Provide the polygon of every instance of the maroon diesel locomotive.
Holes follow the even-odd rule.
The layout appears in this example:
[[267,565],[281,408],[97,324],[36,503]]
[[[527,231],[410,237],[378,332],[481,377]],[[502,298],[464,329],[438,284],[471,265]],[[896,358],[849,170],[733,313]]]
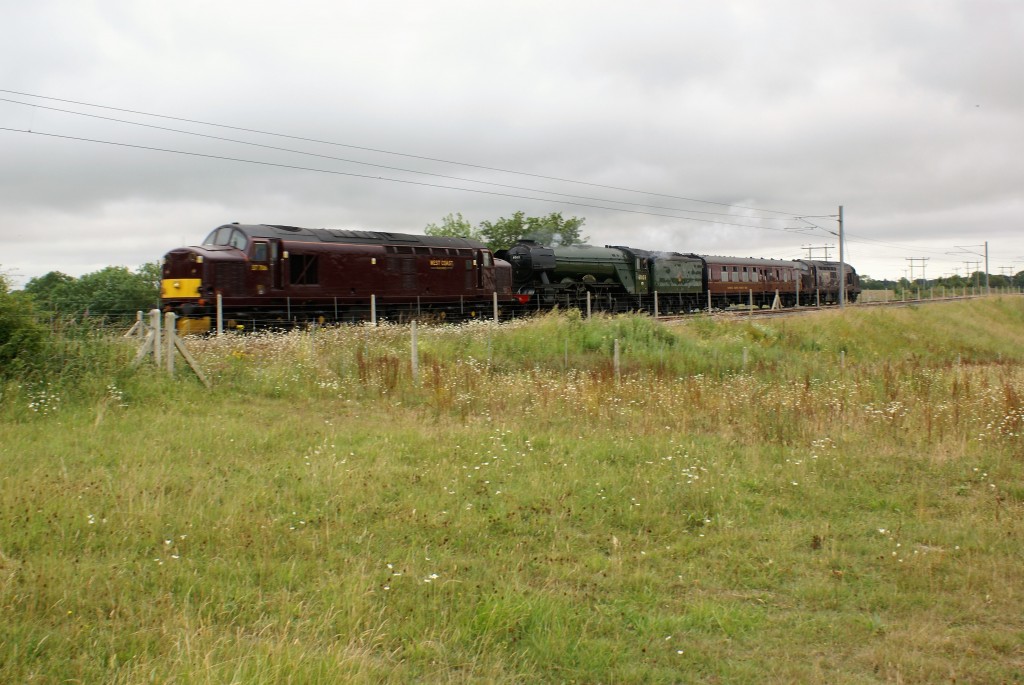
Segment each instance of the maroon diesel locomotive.
[[468,239],[354,230],[314,229],[275,225],[245,225],[234,223],[217,227],[199,246],[174,249],[164,257],[161,290],[161,309],[178,314],[181,333],[209,330],[219,294],[225,319],[246,326],[290,324],[307,321],[353,321],[370,318],[371,297],[380,317],[398,320],[416,314],[432,314],[444,317],[469,317],[490,314],[496,293],[500,307],[512,304],[510,264],[495,258],[487,245]]

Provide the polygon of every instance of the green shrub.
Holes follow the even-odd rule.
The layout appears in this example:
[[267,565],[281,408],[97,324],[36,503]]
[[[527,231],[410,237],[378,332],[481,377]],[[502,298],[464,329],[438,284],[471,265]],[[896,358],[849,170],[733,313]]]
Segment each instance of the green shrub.
[[38,366],[43,360],[45,346],[46,332],[43,326],[39,324],[35,317],[29,300],[9,291],[6,279],[0,274],[0,378],[12,378]]

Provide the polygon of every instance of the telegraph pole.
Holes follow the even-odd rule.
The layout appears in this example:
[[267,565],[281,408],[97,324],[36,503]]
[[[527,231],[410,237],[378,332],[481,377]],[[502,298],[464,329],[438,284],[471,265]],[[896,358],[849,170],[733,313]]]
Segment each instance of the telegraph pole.
[[[985,281],[986,295],[990,294],[989,263],[989,259],[988,240],[983,243],[984,244],[965,246],[956,246],[960,253],[955,253],[951,252],[947,254],[955,254],[964,253],[973,254],[984,257]],[[983,253],[966,249],[969,248],[981,248],[981,247],[985,248]]]
[[985,256],[985,275],[986,291],[986,295],[991,295],[990,285],[989,280],[989,264],[988,243],[987,239],[984,243]]
[[845,307],[845,301],[846,297],[845,290],[845,281],[844,240],[843,206],[840,204],[838,217],[839,245],[839,304],[841,309]]
[[910,273],[911,281],[913,281],[914,271],[915,262],[919,262],[919,264],[921,271],[921,278],[926,280],[925,272],[926,266],[926,262],[931,258],[906,258],[906,261],[910,262]]
[[1005,285],[1002,287],[1006,288],[1006,292],[1011,292],[1013,281],[1012,277],[1013,271],[1013,266],[1001,266],[999,268],[1004,279]]
[[980,268],[980,262],[974,261],[963,262],[968,270],[968,278],[972,277],[976,288],[979,286],[979,281],[977,273]]
[[832,247],[828,245],[820,246],[812,246],[808,245],[801,248],[808,251],[807,260],[814,260],[813,251],[818,250],[824,250],[824,260],[828,262],[829,256],[828,252]]

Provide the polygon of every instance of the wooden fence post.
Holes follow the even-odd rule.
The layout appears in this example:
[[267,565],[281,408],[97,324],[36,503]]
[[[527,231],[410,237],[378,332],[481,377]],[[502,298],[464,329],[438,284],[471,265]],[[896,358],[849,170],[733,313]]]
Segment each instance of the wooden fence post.
[[164,327],[166,347],[166,368],[169,375],[173,376],[174,372],[174,362],[175,342],[176,332],[175,321],[176,315],[172,312],[167,312],[164,317]]
[[143,321],[143,311],[137,311],[136,320],[132,327],[125,333],[124,337],[129,338],[133,337],[144,338],[145,336],[145,327]]
[[161,319],[160,312],[157,308],[150,311],[150,323],[153,333],[153,349],[154,357],[157,368],[162,367],[162,352]]
[[411,323],[411,366],[412,376],[414,384],[418,385],[419,375],[418,352],[418,344],[417,321],[413,320]]
[[613,361],[615,380],[616,384],[618,384],[620,380],[620,347],[619,338],[614,339]]

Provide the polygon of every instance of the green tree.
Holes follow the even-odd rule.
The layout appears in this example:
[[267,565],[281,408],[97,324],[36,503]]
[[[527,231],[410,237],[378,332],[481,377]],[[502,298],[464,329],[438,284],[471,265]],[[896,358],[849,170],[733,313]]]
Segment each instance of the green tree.
[[502,217],[493,222],[487,220],[480,222],[480,230],[484,239],[493,250],[507,249],[527,234],[525,213],[520,211],[513,214],[511,218]]
[[526,221],[531,232],[527,237],[547,245],[568,245],[585,243],[590,237],[582,236],[580,232],[586,219],[577,217],[564,218],[560,212],[554,212],[549,215],[542,217],[531,217]]
[[860,276],[860,285],[863,290],[882,290],[887,288],[887,282],[883,280],[877,280],[868,275],[864,274]]
[[55,314],[66,316],[129,316],[140,310],[147,310],[157,306],[159,295],[160,267],[156,262],[144,265],[134,272],[125,267],[108,267],[75,279],[59,272],[51,272],[39,278],[30,280],[25,288],[39,306]]
[[566,245],[584,243],[588,238],[579,234],[586,219],[575,217],[565,219],[559,211],[543,217],[526,217],[524,212],[518,211],[509,218],[503,217],[494,222],[488,221],[481,222],[480,229],[482,236],[493,250],[507,249],[522,239],[529,239],[545,245]]
[[147,288],[150,294],[155,294],[159,295],[162,276],[162,265],[160,261],[146,263],[142,265],[136,270],[135,274],[143,285]]
[[474,228],[470,222],[464,218],[461,212],[454,214],[450,213],[442,219],[440,224],[429,223],[425,229],[425,234],[431,236],[442,236],[467,238],[475,240],[482,240],[482,236],[479,229]]
[[10,292],[6,277],[0,273],[0,377],[10,378],[30,367],[38,365],[42,359],[47,331],[39,324],[34,315],[30,298],[22,297]]
[[32,297],[38,306],[49,311],[53,311],[57,302],[63,301],[66,292],[75,282],[76,278],[59,271],[52,271],[40,277],[30,279],[22,290]]

